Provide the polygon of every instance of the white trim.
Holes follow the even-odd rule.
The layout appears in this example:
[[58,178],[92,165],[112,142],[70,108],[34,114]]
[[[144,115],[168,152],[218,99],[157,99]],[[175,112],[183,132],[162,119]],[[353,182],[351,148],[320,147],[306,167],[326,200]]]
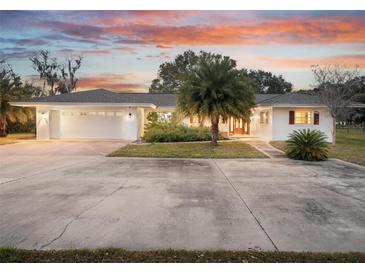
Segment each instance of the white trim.
[[61,106],[70,106],[74,107],[79,106],[86,107],[93,106],[97,106],[118,107],[143,107],[147,108],[149,107],[155,109],[157,108],[157,106],[153,104],[144,103],[87,103],[67,102],[10,102],[10,105],[14,106],[29,107],[35,107],[40,106],[45,107],[50,106],[48,107]]
[[257,105],[261,107],[265,107],[280,108],[329,108],[325,105],[310,105],[292,104],[277,104],[273,105]]

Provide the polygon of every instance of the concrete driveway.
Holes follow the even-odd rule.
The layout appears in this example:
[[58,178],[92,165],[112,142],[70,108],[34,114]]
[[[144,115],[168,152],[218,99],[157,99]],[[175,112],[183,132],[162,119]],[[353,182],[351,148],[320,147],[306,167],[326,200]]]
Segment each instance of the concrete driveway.
[[106,144],[51,142],[42,143],[29,142],[19,144],[0,146],[0,245],[32,249],[46,249],[120,247],[133,250],[163,248],[208,249],[238,249],[334,251],[365,251],[365,168],[335,160],[318,163],[306,163],[284,159],[232,160],[220,160],[109,158],[100,155],[123,144]]

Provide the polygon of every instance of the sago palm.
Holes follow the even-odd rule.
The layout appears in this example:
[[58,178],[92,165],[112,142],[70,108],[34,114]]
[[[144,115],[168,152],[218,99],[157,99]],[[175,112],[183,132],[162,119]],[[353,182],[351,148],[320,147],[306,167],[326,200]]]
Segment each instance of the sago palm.
[[186,116],[198,115],[203,118],[208,118],[211,122],[211,141],[213,145],[217,145],[218,134],[219,118],[227,119],[230,115],[239,118],[248,118],[251,113],[251,109],[255,104],[254,97],[256,86],[249,78],[236,69],[236,62],[228,57],[222,57],[221,55],[207,54],[200,58],[196,66],[191,69],[182,80],[182,84],[178,93],[177,106],[179,112]]
[[317,130],[304,129],[300,130],[296,130],[290,135],[285,147],[285,150],[289,158],[300,160],[313,161],[318,161],[327,159],[328,155],[329,146],[326,140],[326,135],[322,132]]

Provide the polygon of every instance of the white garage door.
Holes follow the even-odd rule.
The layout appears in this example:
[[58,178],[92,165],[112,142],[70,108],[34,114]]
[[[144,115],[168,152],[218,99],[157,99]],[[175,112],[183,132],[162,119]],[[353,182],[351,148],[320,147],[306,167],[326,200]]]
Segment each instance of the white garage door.
[[[76,138],[105,139],[113,139],[136,140],[138,132],[138,126],[136,114],[135,112],[111,111],[73,111],[60,111],[59,136],[59,138],[63,138],[67,139]],[[129,115],[130,112],[133,115]]]

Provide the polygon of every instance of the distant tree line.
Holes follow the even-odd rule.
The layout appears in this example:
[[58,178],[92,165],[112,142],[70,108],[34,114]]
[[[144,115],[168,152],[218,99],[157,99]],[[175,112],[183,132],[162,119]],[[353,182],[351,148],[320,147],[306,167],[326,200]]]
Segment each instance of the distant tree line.
[[[192,68],[197,65],[198,61],[207,57],[210,53],[201,50],[198,55],[194,51],[188,50],[181,54],[177,55],[174,61],[162,63],[159,68],[157,78],[152,80],[149,90],[150,93],[177,93],[183,80]],[[285,80],[281,75],[277,76],[269,72],[261,70],[254,70],[240,69],[240,73],[245,75],[254,80],[254,81],[257,86],[257,93],[265,94],[266,93],[275,93],[280,94],[290,92],[293,90],[293,85]],[[218,56],[222,55],[216,54]]]

